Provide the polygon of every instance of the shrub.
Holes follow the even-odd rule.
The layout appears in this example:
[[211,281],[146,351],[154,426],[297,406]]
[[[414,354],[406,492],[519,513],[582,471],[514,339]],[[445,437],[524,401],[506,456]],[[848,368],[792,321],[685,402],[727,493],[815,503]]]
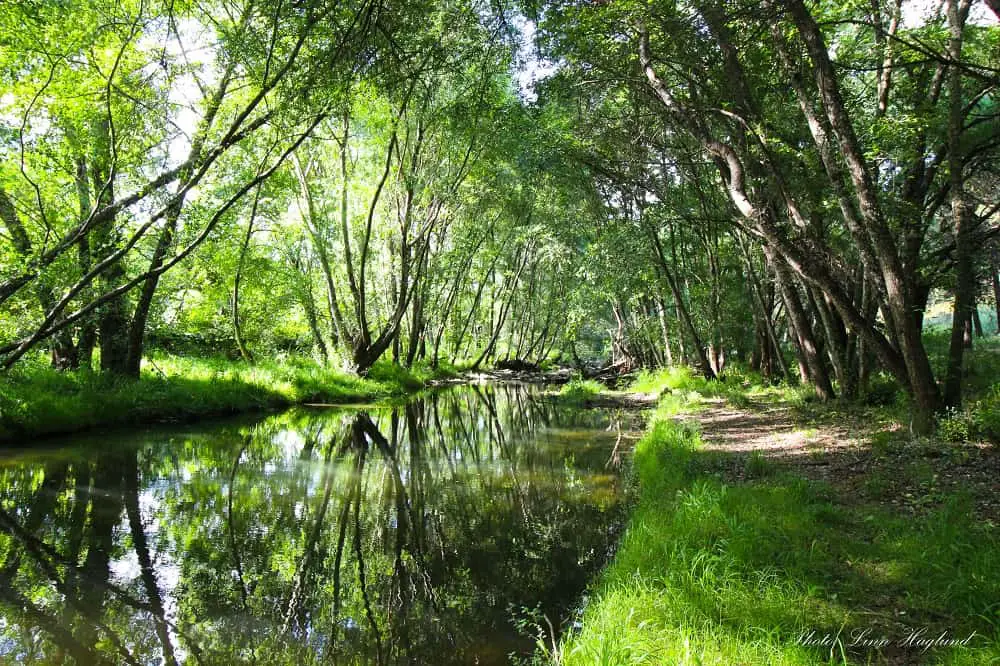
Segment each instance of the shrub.
[[973,429],[971,426],[971,420],[968,413],[957,410],[953,407],[948,407],[938,418],[938,433],[941,438],[950,442],[967,442],[973,434]]
[[604,390],[604,386],[598,382],[593,380],[586,380],[579,378],[575,378],[563,386],[559,393],[560,400],[571,403],[577,404],[581,404],[600,394]]
[[996,443],[1000,443],[1000,384],[996,384],[989,389],[986,396],[970,405],[968,410],[970,425],[972,429],[971,434],[978,439],[984,439]]
[[966,406],[965,410],[958,410],[952,407],[945,410],[938,418],[938,436],[943,440],[951,442],[962,443],[972,440],[985,440],[995,443],[1000,443],[1000,383],[991,388],[985,397]]
[[864,393],[863,400],[867,405],[874,406],[890,406],[896,404],[899,400],[901,389],[897,382],[892,378],[886,375],[879,373],[870,378],[867,389]]

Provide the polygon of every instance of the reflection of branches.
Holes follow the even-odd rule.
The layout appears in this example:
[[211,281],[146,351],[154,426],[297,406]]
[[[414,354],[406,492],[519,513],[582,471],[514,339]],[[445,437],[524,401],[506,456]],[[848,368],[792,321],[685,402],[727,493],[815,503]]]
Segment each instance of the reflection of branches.
[[[48,577],[58,592],[62,594],[68,606],[75,612],[87,618],[93,610],[77,600],[77,595],[60,575],[56,564],[67,568],[67,577],[77,578],[86,576],[86,572],[72,559],[62,556],[50,546],[27,532],[5,510],[0,510],[0,531],[6,532],[21,542],[25,550]],[[164,623],[181,637],[197,661],[202,661],[201,654],[196,641],[162,613],[158,615],[149,603],[142,601],[120,587],[106,580],[95,580],[91,578],[87,582],[112,594],[119,601],[132,608],[149,613]],[[95,626],[105,632],[127,663],[136,663],[124,648],[117,636],[106,625],[95,618],[90,618]],[[79,663],[94,663],[92,658]],[[0,590],[4,589],[6,585],[0,585]],[[44,629],[48,630],[47,626],[39,625]]]
[[[368,594],[361,537],[360,511],[361,499],[360,489],[355,495],[354,518],[354,547],[356,552],[358,571],[359,584],[366,614],[375,636],[375,643],[377,663],[383,664],[381,634],[371,606],[370,598]],[[367,451],[363,449],[359,454],[361,467]],[[361,485],[360,470],[358,484]]]
[[[390,444],[367,414],[359,414],[356,418],[356,424],[361,431],[381,452],[390,470],[395,491],[396,531],[396,559],[394,567],[394,574],[401,591],[404,582],[409,578],[402,555],[404,544],[409,543],[413,557],[418,569],[416,573],[422,582],[424,591],[431,608],[438,614],[441,610],[428,565],[423,532],[425,519],[422,509],[413,502],[404,482],[397,455],[398,447]],[[406,411],[407,431],[410,439],[411,451],[419,445],[419,417],[409,404]],[[411,481],[420,474],[418,455],[411,455],[410,476]],[[393,411],[393,440],[397,441],[398,412]],[[416,589],[411,580],[410,587]],[[401,606],[404,601],[400,595]],[[407,532],[411,535],[408,541]]]
[[6,576],[0,583],[0,599],[10,606],[12,610],[19,610],[25,614],[29,620],[49,634],[58,646],[70,654],[78,664],[88,664],[105,662],[99,656],[74,638],[73,634],[59,624],[58,620],[48,615],[31,601],[14,590]]
[[[26,550],[57,586],[60,592],[65,592],[60,586],[65,584],[61,579],[55,565],[57,563],[67,567],[72,575],[78,576],[82,574],[81,568],[75,562],[63,557],[51,547],[24,530],[5,510],[0,509],[0,531],[6,532],[22,542]],[[106,581],[99,584],[107,590],[113,592],[124,600],[131,606],[144,611],[151,611],[148,604],[132,596],[126,591]]]
[[521,511],[522,516],[526,524],[530,522],[530,513],[528,507],[527,494],[518,476],[517,469],[517,451],[508,448],[503,426],[500,421],[493,392],[487,391],[480,392],[478,387],[474,386],[475,391],[487,408],[490,418],[490,429],[500,450],[501,456],[505,456],[509,462],[511,478]]
[[[40,541],[31,535],[24,532],[23,528],[12,519],[6,511],[0,510],[0,529],[15,537],[24,545],[25,549],[48,575],[58,592],[63,595],[76,612],[85,617],[97,628],[104,632],[108,639],[114,646],[125,662],[138,666],[138,662],[124,646],[119,637],[104,623],[92,614],[95,609],[77,601],[73,596],[52,562],[48,561],[39,547]],[[49,631],[54,621],[38,609],[29,610],[28,615],[44,623],[39,625]],[[91,580],[91,583],[99,587],[108,587],[106,580],[102,586],[100,581]],[[18,595],[12,591],[7,598],[16,599]],[[90,659],[80,663],[91,663],[95,659]],[[46,545],[44,550],[52,550]],[[0,589],[4,589],[8,586],[4,584]],[[81,644],[83,648],[89,652],[90,650]],[[60,635],[64,631],[59,629]]]
[[[341,587],[342,583],[341,574],[341,566],[346,538],[347,520],[354,496],[360,493],[361,474],[364,460],[359,454],[356,458],[355,467],[352,474],[351,483],[339,516],[339,529],[334,566],[334,599],[332,616],[333,624],[324,657],[324,661],[328,660],[332,652],[334,665],[338,662],[338,654],[333,650],[339,635],[340,623]],[[352,441],[363,450],[367,445],[362,437],[360,443],[356,436],[356,429],[352,426],[351,431]]]
[[523,394],[527,403],[531,410],[531,414],[535,415],[540,423],[545,427],[549,427],[552,425],[553,415],[552,402],[548,401],[538,400],[538,394],[526,391]]
[[[54,508],[57,495],[66,475],[66,466],[63,465],[54,470],[46,469],[42,485],[35,494],[27,517],[24,531],[29,534],[37,529]],[[12,579],[20,564],[21,554],[19,550],[9,553],[0,576],[6,579]]]
[[166,623],[163,618],[165,614],[157,582],[150,557],[147,540],[144,529],[138,500],[139,472],[136,457],[136,453],[133,449],[127,457],[125,476],[125,488],[124,501],[134,548],[140,568],[143,582],[154,619],[155,630],[162,646],[164,662],[169,665],[177,664]]
[[622,425],[622,415],[620,410],[616,410],[615,414],[608,426],[609,431],[614,429],[617,435],[615,445],[605,466],[607,468],[618,469],[621,465],[622,460],[621,451],[621,446],[623,438]]
[[83,540],[88,501],[87,499],[93,491],[92,485],[93,481],[89,474],[87,476],[88,482],[86,487],[77,480],[75,484],[74,501],[74,506],[69,518],[70,527],[66,550],[66,557],[69,561],[74,563],[78,561]]
[[[410,455],[409,462],[411,489],[409,493],[409,504],[397,501],[397,513],[408,509],[412,516],[410,522],[412,537],[411,542],[415,549],[425,590],[436,611],[437,609],[437,598],[427,566],[426,501],[426,482],[431,472],[422,454],[425,434],[428,430],[425,411],[426,407],[425,403],[408,403],[405,408],[408,433]],[[400,491],[405,490],[400,481]]]
[[[441,445],[444,459],[449,468],[453,479],[456,471],[454,460],[448,447],[448,441],[444,434],[441,421],[439,408],[440,398],[439,394],[435,394],[430,398],[432,407],[431,411],[434,427],[438,441]],[[467,435],[464,431],[464,424],[462,433]]]
[[[461,416],[461,410],[459,400],[454,400],[449,414],[452,425],[457,424],[457,428],[461,430],[461,441],[469,446],[470,458],[478,464],[482,461],[477,443],[478,430],[473,429],[474,434],[470,434],[466,428],[464,419]],[[467,413],[474,414],[468,394],[464,395],[464,401]],[[442,436],[442,445],[448,455],[448,441]],[[460,448],[461,442],[454,444]],[[467,456],[463,455],[463,459]]]
[[[409,459],[410,485],[409,497],[407,502],[401,501],[407,495],[401,495],[397,503],[397,513],[408,509],[416,519],[410,521],[410,528],[413,534],[412,543],[420,558],[424,558],[425,548],[425,536],[423,527],[424,505],[423,480],[421,475],[426,474],[426,468],[421,463],[422,458],[420,454],[423,434],[424,430],[421,416],[418,412],[416,403],[411,402],[404,407],[407,429],[410,455]],[[401,478],[397,477],[399,490],[402,494],[406,490]]]
[[489,417],[490,452],[492,458],[492,443],[496,442],[502,455],[504,452],[504,447],[503,430],[499,423],[499,419],[493,402],[491,398],[493,394],[487,389],[481,389],[476,385],[472,385],[474,395],[478,398],[480,403],[486,407]]
[[[325,518],[333,486],[333,468],[331,461],[335,447],[331,437],[323,463],[323,475],[322,480],[323,494],[320,506],[317,511],[313,526],[308,539],[304,545],[302,556],[297,568],[293,589],[291,593],[282,628],[282,633],[288,632],[292,618],[301,602],[302,593],[315,556],[317,552],[317,547],[325,522]],[[348,430],[343,437],[338,454],[339,458],[350,441],[350,434]]]
[[243,607],[247,610],[249,591],[245,579],[240,555],[236,543],[233,513],[233,497],[236,474],[241,459],[252,437],[247,435],[244,439],[243,444],[236,456],[232,465],[228,483],[227,514],[228,538],[230,549],[240,586],[241,599]]
[[[403,518],[405,507],[403,500],[403,494],[398,487],[398,477],[394,474],[393,476],[397,486],[395,494],[395,508],[397,516],[395,535],[395,544],[393,572],[399,607],[399,612],[397,616],[402,618],[402,641],[406,654],[411,654],[412,649],[406,619],[411,597],[409,586],[404,587],[403,583],[406,570],[403,554],[405,549],[408,521]],[[398,420],[394,409],[393,416],[393,437],[395,442],[397,437],[396,426]],[[406,407],[408,415],[410,407],[409,403]],[[390,626],[390,632],[395,627]],[[415,436],[411,431],[410,436]]]

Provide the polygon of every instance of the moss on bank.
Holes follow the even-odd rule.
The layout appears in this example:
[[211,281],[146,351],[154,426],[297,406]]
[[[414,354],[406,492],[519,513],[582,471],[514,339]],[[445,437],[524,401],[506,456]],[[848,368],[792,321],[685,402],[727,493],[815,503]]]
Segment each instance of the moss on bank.
[[[936,508],[919,516],[906,515],[890,505],[839,495],[830,485],[791,473],[758,456],[749,458],[755,469],[740,482],[726,474],[735,459],[726,451],[704,451],[696,423],[673,418],[705,401],[700,388],[723,395],[734,390],[730,383],[707,387],[686,372],[643,377],[638,390],[646,391],[670,383],[673,392],[665,396],[633,454],[638,497],[617,553],[596,586],[582,618],[582,626],[543,657],[566,664],[637,664],[996,663],[999,658],[1000,538],[996,525],[977,523],[965,495],[954,492]],[[941,638],[967,641],[967,645],[924,650],[922,642]]]
[[35,437],[76,432],[93,427],[167,421],[183,421],[205,416],[279,408],[301,403],[343,403],[383,399],[401,396],[423,389],[433,374],[428,370],[411,371],[386,363],[376,364],[365,378],[330,369],[308,359],[296,358],[263,361],[253,364],[219,358],[188,358],[172,356],[158,356],[145,361],[138,381],[89,372],[59,372],[51,369],[41,359],[22,363],[0,378],[0,442],[20,443]]

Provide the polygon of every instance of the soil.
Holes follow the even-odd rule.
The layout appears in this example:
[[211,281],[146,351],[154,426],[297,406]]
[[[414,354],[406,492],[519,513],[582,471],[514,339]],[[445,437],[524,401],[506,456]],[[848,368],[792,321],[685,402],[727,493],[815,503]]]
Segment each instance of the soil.
[[796,473],[808,479],[826,482],[835,490],[839,500],[848,503],[874,502],[890,506],[908,515],[924,513],[938,506],[950,495],[963,490],[972,497],[976,520],[1000,525],[1000,449],[983,443],[951,444],[929,439],[914,438],[897,426],[888,430],[859,414],[832,411],[824,417],[808,421],[790,404],[754,405],[749,409],[736,409],[719,400],[702,412],[683,418],[693,418],[700,422],[705,449],[731,453],[726,472],[734,481],[745,480],[747,466],[746,459],[755,451],[764,456],[780,470]]

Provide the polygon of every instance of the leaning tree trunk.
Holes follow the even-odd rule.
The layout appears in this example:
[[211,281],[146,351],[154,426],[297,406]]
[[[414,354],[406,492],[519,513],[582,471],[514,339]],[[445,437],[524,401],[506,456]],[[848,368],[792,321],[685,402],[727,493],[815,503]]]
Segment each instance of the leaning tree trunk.
[[842,96],[834,67],[820,28],[802,0],[782,0],[803,41],[812,63],[822,105],[841,150],[857,199],[859,213],[884,282],[887,308],[896,326],[900,351],[906,371],[909,387],[914,400],[914,412],[911,427],[914,432],[925,433],[933,429],[934,417],[940,403],[940,396],[922,339],[920,329],[915,320],[911,289],[912,275],[905,271],[878,199],[876,185]]
[[991,281],[994,298],[995,312],[996,319],[995,322],[995,333],[1000,335],[1000,257],[998,257],[998,252],[995,243],[990,251],[990,263]]
[[818,343],[801,301],[790,271],[782,258],[778,256],[769,246],[765,246],[765,255],[774,272],[778,286],[781,291],[789,321],[799,351],[808,373],[807,381],[812,385],[822,400],[828,400],[834,397],[833,389],[825,366],[822,359]]
[[239,351],[243,359],[249,363],[253,362],[254,358],[245,341],[240,313],[240,291],[245,263],[254,230],[254,226],[260,195],[260,189],[258,187],[241,247],[234,278],[234,283],[232,297],[232,321],[234,337]]
[[498,320],[494,326],[491,336],[487,343],[486,347],[473,363],[470,369],[477,370],[480,366],[493,352],[502,329],[514,296],[518,282],[525,267],[530,257],[530,248],[524,247],[524,255],[513,278],[505,301],[501,304],[501,308],[498,316]]

